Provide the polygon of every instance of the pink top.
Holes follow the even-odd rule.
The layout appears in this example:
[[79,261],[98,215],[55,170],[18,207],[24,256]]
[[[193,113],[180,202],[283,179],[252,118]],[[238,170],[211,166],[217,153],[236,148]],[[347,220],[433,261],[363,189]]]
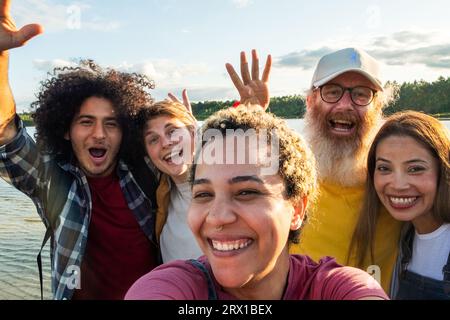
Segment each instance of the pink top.
[[[299,255],[290,255],[290,268],[287,287],[282,299],[287,300],[353,300],[371,296],[388,299],[380,285],[368,274],[362,270],[337,264],[332,257],[324,257],[317,263],[307,256]],[[130,300],[208,300],[208,289],[205,275],[198,269],[184,260],[177,260],[158,267],[135,282],[126,294],[125,299]],[[219,300],[236,300],[237,298],[224,291],[212,276],[216,290]],[[208,269],[212,275],[211,269],[206,257],[202,256],[200,260]]]

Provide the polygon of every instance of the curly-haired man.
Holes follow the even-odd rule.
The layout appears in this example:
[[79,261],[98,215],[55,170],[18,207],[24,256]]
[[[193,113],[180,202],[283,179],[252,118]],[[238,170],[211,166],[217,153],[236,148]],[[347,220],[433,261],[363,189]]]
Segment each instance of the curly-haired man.
[[[141,175],[133,174],[137,165],[129,161],[126,147],[130,145],[129,125],[131,118],[139,108],[150,104],[152,99],[147,89],[151,89],[154,85],[143,76],[108,70],[103,70],[91,61],[82,61],[78,67],[56,69],[50,79],[43,82],[42,89],[33,105],[35,109],[36,142],[27,134],[22,122],[16,114],[14,101],[8,82],[8,50],[22,45],[28,40],[42,32],[41,26],[35,24],[16,29],[9,13],[10,0],[1,0],[0,8],[0,176],[32,199],[47,229],[46,237],[51,237],[52,291],[55,299],[121,299],[133,282],[156,266],[158,253],[154,240],[154,201],[137,182]],[[153,181],[148,181],[149,185],[157,180],[146,166],[145,170]]]

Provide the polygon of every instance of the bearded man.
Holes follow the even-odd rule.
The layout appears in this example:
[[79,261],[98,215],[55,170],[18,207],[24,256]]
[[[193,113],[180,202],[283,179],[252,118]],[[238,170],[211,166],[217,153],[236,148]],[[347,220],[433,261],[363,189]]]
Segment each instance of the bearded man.
[[[347,48],[323,56],[317,64],[306,99],[305,134],[317,161],[319,177],[319,197],[311,207],[313,211],[309,222],[304,226],[299,244],[290,247],[290,253],[299,253],[308,255],[316,261],[325,256],[335,257],[338,263],[356,266],[354,255],[348,251],[351,239],[358,217],[364,191],[366,172],[366,158],[371,141],[382,119],[382,109],[388,100],[390,90],[382,87],[379,63],[365,51],[355,48]],[[401,225],[389,216],[388,212],[382,211],[377,229],[373,257],[368,257],[365,267],[382,285],[384,289],[388,290],[397,252],[397,245]],[[269,104],[268,81],[272,58],[268,57],[262,79],[260,81],[257,53],[252,51],[252,75],[248,70],[248,64],[244,53],[241,53],[241,80],[230,64],[225,65],[232,80],[241,95],[241,103],[256,102],[267,108]]]

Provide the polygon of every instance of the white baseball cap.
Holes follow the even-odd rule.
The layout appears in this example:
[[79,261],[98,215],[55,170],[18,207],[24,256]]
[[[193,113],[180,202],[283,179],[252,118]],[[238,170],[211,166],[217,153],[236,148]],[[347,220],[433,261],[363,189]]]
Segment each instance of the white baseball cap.
[[378,62],[364,50],[356,48],[347,48],[333,52],[322,57],[317,64],[311,83],[311,88],[316,88],[328,82],[338,76],[346,72],[353,71],[362,74],[374,84],[378,90],[383,91],[382,83],[380,73],[380,67]]

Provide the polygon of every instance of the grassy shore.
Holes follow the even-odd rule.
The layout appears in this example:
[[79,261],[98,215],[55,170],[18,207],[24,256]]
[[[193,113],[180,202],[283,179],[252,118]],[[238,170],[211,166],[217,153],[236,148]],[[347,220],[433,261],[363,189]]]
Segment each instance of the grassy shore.
[[445,112],[447,113],[442,113],[434,114],[433,116],[440,120],[450,120],[450,112]]

